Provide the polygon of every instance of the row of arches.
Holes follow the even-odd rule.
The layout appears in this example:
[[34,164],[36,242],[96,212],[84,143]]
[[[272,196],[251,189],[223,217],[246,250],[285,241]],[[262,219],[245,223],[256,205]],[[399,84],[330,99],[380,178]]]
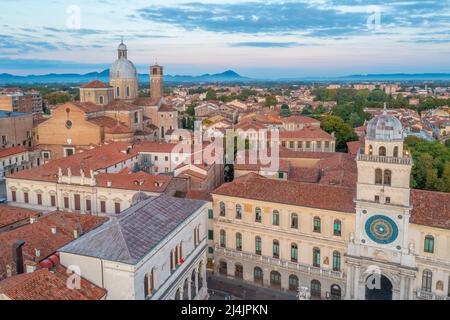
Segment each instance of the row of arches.
[[[332,258],[332,267],[333,271],[341,271],[341,253],[338,251],[333,251]],[[290,261],[295,263],[299,263],[299,247],[297,243],[291,243],[290,248]],[[321,267],[321,250],[317,247],[313,247],[313,258],[312,265],[315,267]],[[275,238],[272,242],[272,257],[276,259],[280,259],[280,241]],[[238,232],[235,235],[235,251],[243,251],[243,239],[242,234]],[[255,255],[262,255],[262,238],[256,235],[255,240]],[[220,245],[223,249],[227,247],[227,236],[226,231],[222,229],[220,232]]]
[[[278,290],[282,290],[282,275],[277,271],[271,271],[269,283],[271,288]],[[310,284],[310,292],[312,297],[320,298],[322,295],[322,286],[319,280],[312,280]],[[262,268],[258,267],[254,267],[253,272],[253,283],[260,285],[264,285],[264,272]],[[291,274],[288,279],[288,290],[292,292],[298,292],[300,285],[299,279],[297,275]],[[333,284],[330,288],[330,294],[331,299],[341,299],[342,293],[341,287],[337,284]],[[237,279],[243,280],[244,268],[242,264],[236,263],[234,266],[234,277]],[[222,260],[219,263],[219,273],[224,276],[228,276],[228,265],[226,261]]]
[[204,269],[203,262],[200,262],[197,268],[194,269],[182,283],[182,286],[177,289],[174,298],[176,300],[192,300],[196,298],[200,291],[204,286]]
[[[378,149],[378,156],[381,156],[386,157],[387,155],[387,151],[386,147],[382,146],[381,145]],[[399,147],[397,146],[396,145],[393,149],[392,157],[399,157]],[[369,145],[369,155],[373,155],[373,146],[371,145]]]

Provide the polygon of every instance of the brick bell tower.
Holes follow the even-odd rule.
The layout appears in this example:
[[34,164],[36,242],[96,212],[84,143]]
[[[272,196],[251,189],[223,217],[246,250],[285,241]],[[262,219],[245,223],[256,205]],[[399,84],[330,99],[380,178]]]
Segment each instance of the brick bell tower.
[[163,67],[156,64],[150,67],[151,97],[154,99],[158,100],[162,99],[163,95],[164,86],[163,79],[164,74],[163,73]]

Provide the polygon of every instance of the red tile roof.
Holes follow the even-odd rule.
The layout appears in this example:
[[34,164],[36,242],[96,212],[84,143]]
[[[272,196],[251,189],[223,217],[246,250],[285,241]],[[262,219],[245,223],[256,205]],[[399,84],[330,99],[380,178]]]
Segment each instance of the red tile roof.
[[69,105],[71,105],[77,107],[86,113],[91,113],[98,112],[103,110],[103,106],[97,105],[93,103],[89,102],[85,102],[74,101],[59,105],[58,104],[57,108],[61,108],[59,107],[65,108]]
[[21,208],[9,206],[7,205],[1,204],[0,207],[0,228],[4,227],[23,220],[29,219],[32,217],[38,217],[41,213],[39,212]]
[[68,275],[64,267],[60,266],[53,270],[41,269],[34,272],[15,276],[8,278],[0,282],[0,295],[2,294],[13,300],[98,300],[102,299],[106,294],[106,290],[98,287],[81,277],[80,285],[80,289],[70,289],[67,285]]
[[176,112],[177,110],[173,107],[171,105],[163,104],[159,109],[158,111],[161,112]]
[[[87,232],[107,221],[107,218],[95,216],[70,213],[54,212],[38,219],[35,223],[26,225],[16,229],[0,234],[0,279],[6,278],[6,266],[11,265],[14,271],[15,267],[12,256],[12,245],[18,240],[22,240],[26,242],[23,248],[24,263],[34,264],[43,260],[52,254],[58,249],[74,240],[73,231],[81,228],[83,232]],[[56,227],[56,234],[52,234],[51,227]],[[39,258],[36,255],[36,249],[40,250]]]
[[307,124],[316,123],[320,123],[320,121],[316,119],[304,116],[298,115],[294,115],[286,118],[283,118],[282,121],[284,123],[299,123]]
[[97,80],[94,80],[82,86],[81,88],[110,88],[112,87],[108,85],[101,81]]
[[118,100],[114,100],[103,108],[107,111],[134,111],[139,109],[139,107],[137,105]]
[[316,168],[293,167],[292,167],[289,173],[289,175],[288,179],[292,181],[303,182],[312,183],[316,183],[319,181],[320,175],[320,169]]
[[347,142],[348,150],[349,148],[349,153],[353,155],[357,155],[362,145],[362,142],[360,141],[350,141],[352,142]]
[[450,193],[439,192],[435,192],[413,189],[411,192],[411,203],[413,207],[411,215],[410,222],[417,224],[446,229],[450,229]]
[[331,135],[320,128],[316,127],[305,127],[305,128],[301,130],[291,131],[280,131],[279,134],[279,138],[283,140],[290,139],[304,139],[323,140],[321,139],[328,140],[335,140],[335,138],[331,136]]
[[133,133],[133,131],[128,127],[120,123],[116,123],[116,125],[112,127],[106,128],[105,129],[105,133],[112,134],[122,134]]
[[201,200],[208,201],[212,201],[212,197],[210,193],[211,192],[192,190],[191,190],[186,193],[186,198],[191,199]]
[[155,175],[151,175],[144,172],[140,172],[136,173],[104,173],[96,175],[97,186],[108,188],[108,182],[112,183],[110,188],[120,189],[142,191],[159,193],[163,193],[167,188],[173,178],[169,176]]
[[0,149],[0,158],[2,158],[17,154],[24,153],[28,151],[28,149],[22,146],[18,146],[16,147],[7,148],[3,149]]
[[58,172],[59,168],[63,168],[63,173],[67,175],[67,168],[71,168],[72,174],[75,175],[80,175],[80,169],[84,170],[86,176],[90,177],[90,170],[94,170],[94,171],[107,168],[121,162],[137,156],[137,148],[131,148],[129,154],[127,151],[131,144],[127,142],[115,142],[113,143],[105,144],[87,151],[82,152],[69,157],[53,160],[41,166],[18,172],[10,176],[11,178],[29,180],[49,181],[56,182],[58,179]]
[[251,172],[250,174],[240,177],[232,182],[224,184],[212,192],[213,194],[237,197],[284,204],[344,212],[355,213],[355,204],[353,200],[355,196],[355,189],[339,186],[332,186],[319,184],[277,180],[265,178]]

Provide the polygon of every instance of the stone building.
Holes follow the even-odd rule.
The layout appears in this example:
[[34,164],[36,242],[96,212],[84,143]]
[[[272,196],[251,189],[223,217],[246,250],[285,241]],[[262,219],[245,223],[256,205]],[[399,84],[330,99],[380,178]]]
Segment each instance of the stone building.
[[31,147],[33,142],[32,136],[33,126],[33,115],[29,113],[24,113],[4,111],[0,111],[0,148],[8,148],[12,147],[21,146]]
[[202,300],[208,297],[206,278],[206,221],[207,203],[203,201],[174,198],[163,195],[145,200],[125,211],[121,215],[59,250],[62,266],[78,265],[84,278],[107,291],[106,300]]
[[113,89],[114,95],[114,99],[122,100],[131,101],[138,98],[138,77],[137,73],[136,68],[132,62],[128,58],[128,50],[126,45],[122,41],[118,48],[118,59],[114,62],[110,68],[110,85]]

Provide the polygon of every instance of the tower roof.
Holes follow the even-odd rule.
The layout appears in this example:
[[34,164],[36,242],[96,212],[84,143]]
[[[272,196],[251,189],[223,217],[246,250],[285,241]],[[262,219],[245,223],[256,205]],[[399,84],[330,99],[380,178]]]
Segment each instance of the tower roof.
[[394,141],[395,140],[403,140],[403,127],[401,123],[397,118],[393,116],[388,114],[387,110],[385,105],[383,114],[372,119],[369,123],[367,129],[367,139],[372,140]]

